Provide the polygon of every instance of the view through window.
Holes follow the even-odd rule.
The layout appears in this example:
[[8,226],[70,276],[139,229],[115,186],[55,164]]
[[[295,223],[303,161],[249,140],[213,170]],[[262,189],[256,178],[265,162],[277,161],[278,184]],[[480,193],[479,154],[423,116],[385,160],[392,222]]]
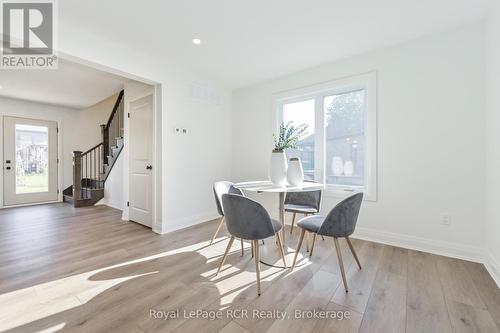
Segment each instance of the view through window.
[[36,126],[16,124],[15,131],[15,137],[16,155],[15,159],[16,181],[16,194],[47,192],[49,191],[49,183],[48,170],[49,166],[48,159],[48,128],[43,126]]
[[365,160],[366,156],[365,151],[365,102],[366,90],[357,90],[330,96],[324,97],[325,127],[325,164],[325,183],[330,184],[344,186],[359,186],[361,187],[365,185]]

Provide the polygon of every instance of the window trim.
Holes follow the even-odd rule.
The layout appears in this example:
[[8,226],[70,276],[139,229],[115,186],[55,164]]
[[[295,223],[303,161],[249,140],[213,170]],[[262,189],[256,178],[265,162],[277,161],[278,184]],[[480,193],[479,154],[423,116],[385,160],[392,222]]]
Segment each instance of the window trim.
[[[366,185],[363,187],[364,199],[368,201],[377,201],[377,73],[373,71],[368,73],[346,77],[301,88],[284,91],[274,94],[275,108],[274,129],[277,130],[283,119],[283,105],[306,100],[314,99],[315,103],[315,177],[323,182],[326,178],[325,161],[326,156],[325,141],[326,130],[325,126],[324,99],[325,97],[360,89],[366,89],[366,119],[365,126],[366,148],[365,175]],[[355,186],[335,185],[327,185],[324,192],[328,196],[339,198],[344,198],[360,188]]]

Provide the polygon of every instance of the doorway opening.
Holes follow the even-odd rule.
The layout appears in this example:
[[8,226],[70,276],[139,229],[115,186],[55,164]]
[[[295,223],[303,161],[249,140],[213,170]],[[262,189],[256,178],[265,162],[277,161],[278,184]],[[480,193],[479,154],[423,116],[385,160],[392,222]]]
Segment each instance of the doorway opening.
[[159,179],[161,179],[161,84],[62,54],[61,53],[58,70],[34,71],[8,71],[0,77],[0,144],[2,163],[0,174],[0,208],[66,201],[76,207],[92,205],[107,205],[122,211],[122,219],[137,222],[152,228],[156,232],[161,232],[161,191]]
[[5,205],[17,205],[56,201],[58,197],[58,161],[57,122],[14,117],[3,117],[3,133],[4,171],[3,175],[4,187],[4,199]]

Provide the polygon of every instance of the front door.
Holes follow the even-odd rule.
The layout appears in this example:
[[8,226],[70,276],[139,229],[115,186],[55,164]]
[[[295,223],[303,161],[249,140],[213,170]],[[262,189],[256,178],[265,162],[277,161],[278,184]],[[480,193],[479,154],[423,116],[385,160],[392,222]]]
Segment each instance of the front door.
[[57,152],[58,148],[57,141],[57,122],[11,117],[4,117],[3,128],[3,146],[4,206],[55,201],[58,199],[57,179],[58,173]]
[[129,219],[150,227],[152,226],[152,142],[153,124],[152,120],[153,110],[153,96],[149,95],[130,103],[130,137],[129,141],[130,153],[130,188],[129,211]]

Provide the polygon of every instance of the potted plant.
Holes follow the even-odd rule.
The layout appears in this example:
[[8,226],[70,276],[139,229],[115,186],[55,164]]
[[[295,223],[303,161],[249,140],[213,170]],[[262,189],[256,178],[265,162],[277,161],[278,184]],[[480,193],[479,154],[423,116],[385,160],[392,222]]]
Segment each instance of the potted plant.
[[273,185],[279,186],[283,186],[286,184],[287,168],[287,162],[285,154],[285,149],[296,149],[299,141],[303,136],[307,128],[307,124],[303,124],[298,126],[294,126],[292,121],[280,125],[278,133],[273,135],[274,139],[274,148],[272,152],[269,175]]

